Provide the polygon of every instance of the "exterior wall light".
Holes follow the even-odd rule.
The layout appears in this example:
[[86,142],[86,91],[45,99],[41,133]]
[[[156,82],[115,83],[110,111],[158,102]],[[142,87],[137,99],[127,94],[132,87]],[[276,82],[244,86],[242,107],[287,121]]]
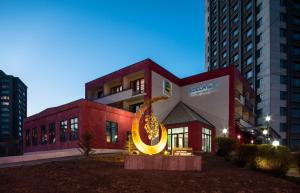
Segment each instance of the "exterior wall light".
[[265,118],[265,119],[268,123],[271,119],[271,116],[267,115]]
[[254,145],[254,140],[253,139],[250,141],[252,145],[253,143]]
[[236,137],[240,140],[241,139],[241,135],[239,135]]
[[268,134],[268,130],[266,129],[264,130],[263,131],[263,135],[267,135]]
[[226,128],[225,127],[222,131],[222,132],[224,135],[225,137],[228,132],[228,129]]

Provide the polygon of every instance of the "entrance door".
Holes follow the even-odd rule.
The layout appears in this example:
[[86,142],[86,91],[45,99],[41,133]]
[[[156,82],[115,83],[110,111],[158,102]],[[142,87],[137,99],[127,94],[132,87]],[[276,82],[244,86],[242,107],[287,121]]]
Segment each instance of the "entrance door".
[[182,127],[180,128],[174,128],[168,129],[168,150],[172,150],[174,148],[187,148],[188,146],[188,127]]

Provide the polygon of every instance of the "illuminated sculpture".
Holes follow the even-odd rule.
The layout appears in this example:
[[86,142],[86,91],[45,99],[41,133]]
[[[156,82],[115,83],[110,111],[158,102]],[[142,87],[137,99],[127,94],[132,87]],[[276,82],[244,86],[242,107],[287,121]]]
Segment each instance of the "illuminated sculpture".
[[[138,150],[146,154],[151,155],[159,153],[164,149],[167,143],[167,131],[164,125],[160,123],[161,133],[161,138],[159,142],[155,145],[148,145],[143,142],[140,136],[139,130],[140,126],[140,120],[144,113],[148,108],[153,103],[158,101],[167,99],[169,97],[165,97],[164,96],[160,97],[155,97],[149,101],[145,101],[144,105],[137,111],[133,119],[132,128],[132,138],[134,143]],[[158,122],[154,114],[150,114],[152,115],[146,115],[145,118],[146,125],[145,123],[144,129],[146,130],[148,137],[148,139],[152,141],[154,139],[158,137],[159,133],[159,129]]]

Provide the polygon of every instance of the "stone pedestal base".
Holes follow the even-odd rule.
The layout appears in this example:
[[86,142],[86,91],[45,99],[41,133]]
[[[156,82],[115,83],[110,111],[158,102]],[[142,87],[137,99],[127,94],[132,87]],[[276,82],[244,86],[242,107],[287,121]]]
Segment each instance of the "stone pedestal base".
[[133,169],[154,170],[164,170],[185,171],[201,171],[202,167],[201,156],[172,156],[154,155],[150,156],[144,155],[127,155],[125,158],[125,169]]

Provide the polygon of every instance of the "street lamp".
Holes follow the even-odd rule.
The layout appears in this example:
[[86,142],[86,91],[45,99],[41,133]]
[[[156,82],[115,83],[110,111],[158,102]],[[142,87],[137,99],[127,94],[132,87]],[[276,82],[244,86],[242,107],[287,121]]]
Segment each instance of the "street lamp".
[[225,127],[222,131],[222,132],[224,135],[224,137],[227,135],[228,131],[227,127],[226,129]]
[[263,135],[265,135],[265,139],[266,143],[268,143],[267,139],[269,132],[269,125],[271,118],[270,114],[269,116],[268,114],[265,118],[265,120],[267,123],[267,127],[264,131],[263,129]]

